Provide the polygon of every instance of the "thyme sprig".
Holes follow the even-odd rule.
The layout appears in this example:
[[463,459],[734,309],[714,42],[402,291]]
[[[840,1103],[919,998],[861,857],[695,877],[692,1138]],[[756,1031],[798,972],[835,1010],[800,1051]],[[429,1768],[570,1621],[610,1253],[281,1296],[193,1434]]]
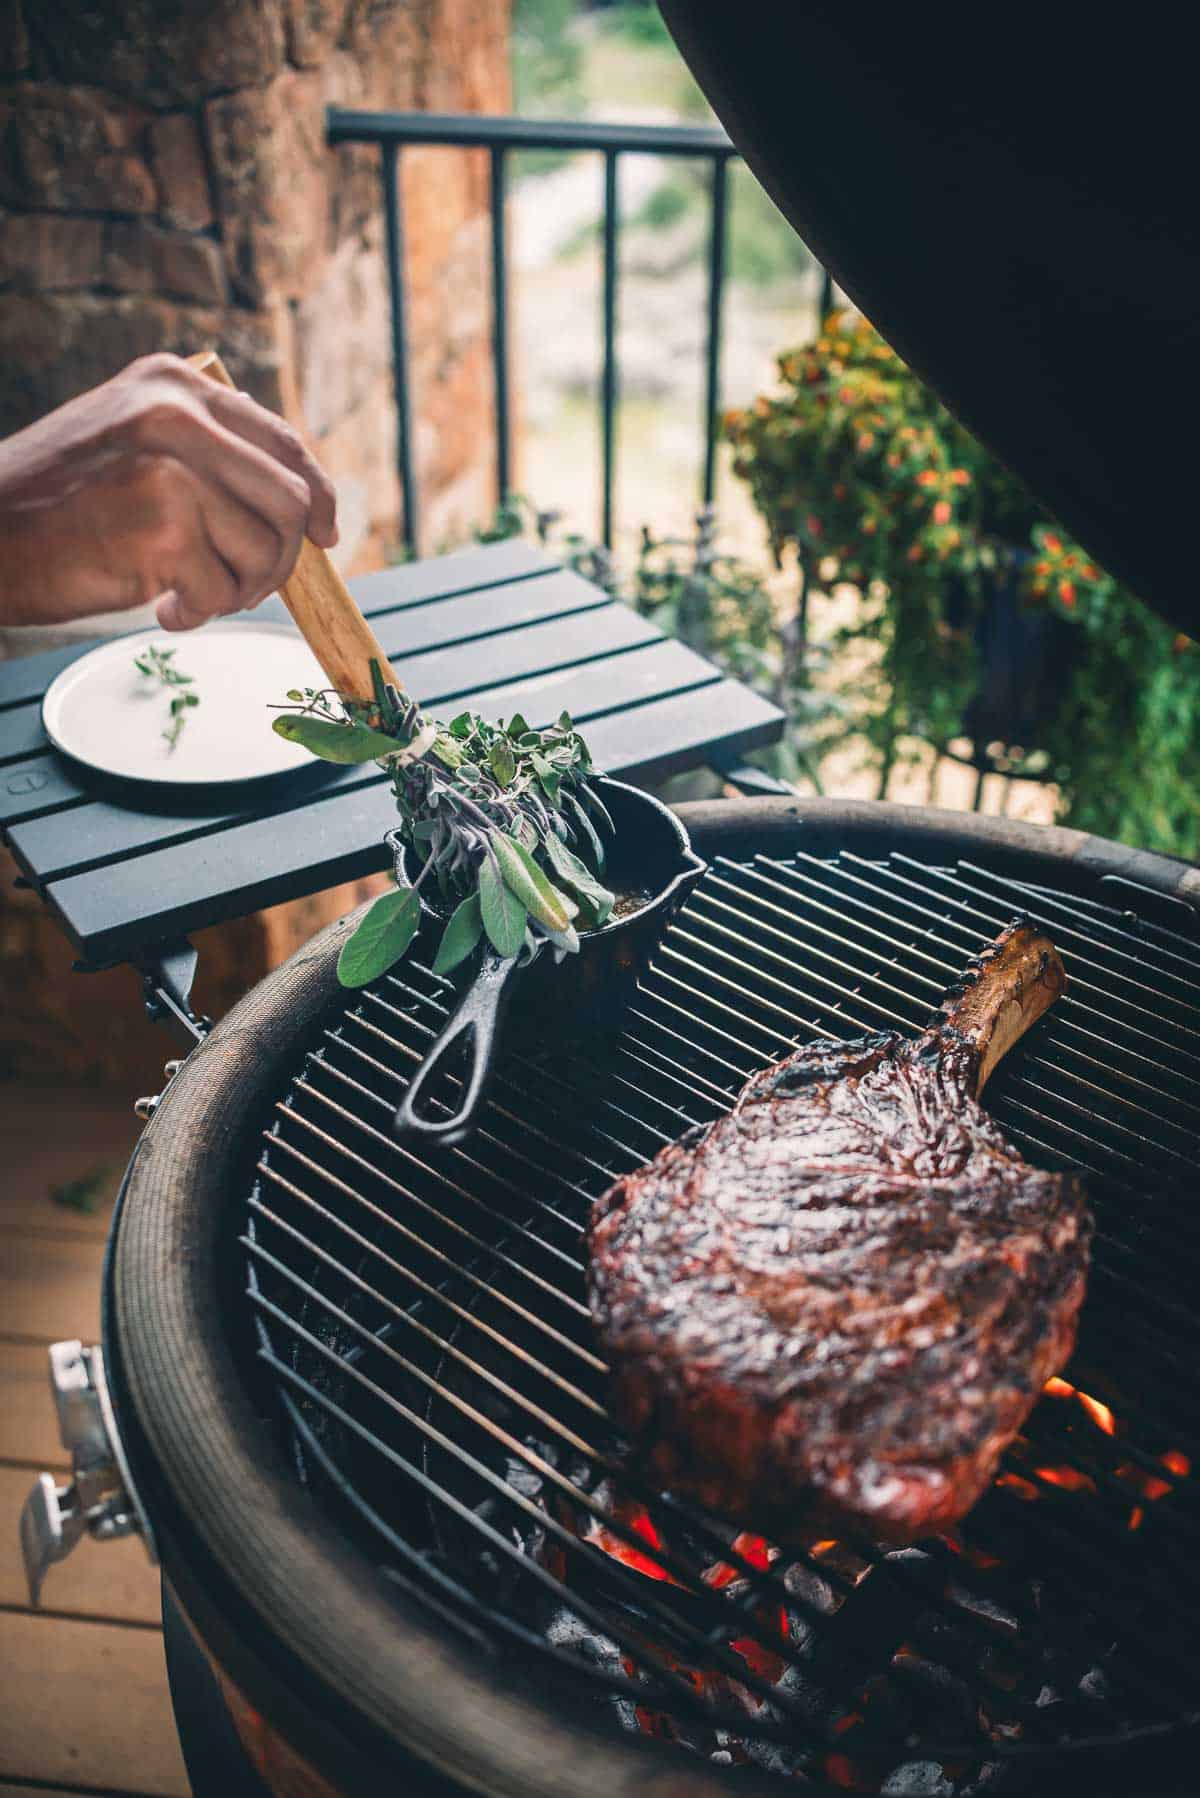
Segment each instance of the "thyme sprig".
[[135,669],[145,678],[159,683],[168,690],[174,690],[169,705],[169,721],[162,733],[168,745],[168,752],[174,752],[191,710],[200,704],[199,695],[191,690],[195,678],[174,666],[175,648],[161,649],[152,644],[134,658]]
[[[612,822],[591,781],[592,763],[586,744],[565,712],[550,729],[533,730],[519,714],[494,724],[466,710],[446,724],[429,720],[395,687],[384,684],[374,663],[375,697],[371,705],[345,704],[331,690],[292,690],[273,728],[324,759],[345,764],[378,761],[390,776],[400,824],[389,835],[399,886],[378,899],[341,951],[338,970],[343,985],[361,987],[401,959],[417,933],[422,899],[448,920],[432,967],[445,974],[471,954],[484,937],[499,955],[532,957],[548,943],[556,957],[578,950],[578,931],[605,923],[615,900],[600,878]],[[417,869],[409,883],[405,868],[406,850]]]

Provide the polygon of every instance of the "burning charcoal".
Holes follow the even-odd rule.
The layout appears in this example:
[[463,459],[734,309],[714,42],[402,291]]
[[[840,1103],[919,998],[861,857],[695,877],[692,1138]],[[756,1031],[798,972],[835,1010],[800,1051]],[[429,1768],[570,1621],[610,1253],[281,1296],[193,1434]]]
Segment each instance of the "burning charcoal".
[[832,1616],[842,1602],[840,1597],[826,1580],[801,1563],[792,1563],[784,1570],[783,1581],[785,1588],[802,1606],[823,1616]]
[[1106,1703],[1110,1695],[1110,1683],[1107,1675],[1103,1669],[1097,1666],[1085,1673],[1078,1683],[1078,1690],[1082,1698],[1094,1703]]
[[1015,1649],[1004,1642],[985,1646],[979,1656],[978,1667],[981,1679],[1004,1692],[1013,1692],[1022,1684],[1025,1664]]
[[[566,1460],[565,1466],[560,1469],[571,1483],[590,1495],[598,1482],[598,1471],[592,1462],[580,1455],[573,1453]],[[557,1451],[546,1453],[546,1458],[554,1467],[559,1465]]]
[[912,1629],[912,1639],[928,1657],[946,1666],[961,1669],[973,1675],[978,1670],[980,1659],[980,1644],[977,1637],[967,1629],[949,1621],[937,1613],[925,1612],[917,1620]]
[[806,1733],[820,1735],[828,1731],[844,1708],[804,1667],[789,1661],[775,1685],[781,1700],[786,1703],[799,1719]]
[[802,1775],[809,1758],[809,1750],[793,1750],[784,1745],[748,1738],[743,1745],[745,1751],[742,1759],[780,1777],[794,1779]]
[[891,1666],[913,1696],[922,1698],[955,1725],[974,1735],[978,1729],[976,1703],[968,1684],[945,1668],[907,1650],[894,1655]]
[[820,1568],[827,1569],[850,1585],[858,1585],[872,1568],[872,1560],[857,1552],[849,1543],[839,1540],[827,1540],[816,1544],[809,1552]]
[[505,1477],[508,1485],[519,1494],[527,1498],[535,1499],[541,1496],[544,1484],[543,1476],[533,1467],[518,1457],[509,1454],[506,1458]]
[[1029,1792],[1028,1771],[1020,1762],[1011,1760],[983,1763],[975,1777],[960,1788],[958,1798],[1011,1798],[1017,1798],[1018,1794]]
[[592,1627],[566,1606],[559,1606],[545,1630],[546,1640],[553,1646],[572,1650],[586,1661],[597,1667],[613,1673],[620,1672],[622,1663],[621,1651],[616,1643]]
[[918,1548],[909,1547],[891,1551],[884,1556],[884,1565],[895,1573],[902,1581],[919,1586],[924,1590],[941,1592],[944,1577],[942,1565],[934,1556]]
[[871,1569],[847,1597],[835,1614],[819,1646],[823,1666],[827,1654],[832,1661],[841,1663],[848,1676],[859,1681],[886,1667],[889,1658],[905,1637],[911,1621],[911,1598],[898,1581],[888,1576],[886,1566],[880,1565]]
[[860,1701],[865,1727],[873,1737],[896,1739],[906,1736],[912,1725],[912,1710],[894,1681],[886,1675],[880,1674],[869,1679],[862,1689]]
[[946,1588],[946,1596],[957,1606],[997,1633],[1012,1638],[1019,1636],[1021,1626],[1019,1618],[1012,1612],[988,1597],[955,1583],[949,1583]]
[[954,1798],[954,1787],[936,1761],[911,1761],[895,1768],[880,1787],[880,1798]]

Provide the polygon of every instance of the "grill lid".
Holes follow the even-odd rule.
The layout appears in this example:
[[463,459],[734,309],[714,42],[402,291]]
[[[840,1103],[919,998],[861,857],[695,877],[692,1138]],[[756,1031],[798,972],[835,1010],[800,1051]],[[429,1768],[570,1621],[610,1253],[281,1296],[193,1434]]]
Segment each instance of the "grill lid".
[[662,0],[662,12],[711,103],[759,179],[838,282],[953,410],[1019,474],[1101,562],[1182,629],[1200,636],[1200,605],[1192,579],[1191,458],[1173,442],[1175,421],[1194,416],[1200,384],[1200,268],[1189,122],[1195,109],[1191,60],[1178,52],[1176,13],[1152,4],[1132,21],[1118,13],[1081,15],[1074,7],[1007,8],[986,26],[932,13],[917,26],[907,9],[773,1]]

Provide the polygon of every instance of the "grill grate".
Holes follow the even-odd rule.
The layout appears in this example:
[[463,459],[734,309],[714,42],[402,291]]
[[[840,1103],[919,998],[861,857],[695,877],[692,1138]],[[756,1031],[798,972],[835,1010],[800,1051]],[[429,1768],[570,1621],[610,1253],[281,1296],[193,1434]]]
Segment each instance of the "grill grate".
[[[463,1149],[416,1155],[394,1143],[387,1126],[404,1083],[444,1019],[454,989],[415,960],[362,996],[314,1047],[269,1127],[244,1237],[262,1358],[275,1380],[299,1475],[363,1542],[401,1595],[425,1603],[482,1652],[500,1651],[566,1702],[730,1760],[822,1775],[863,1790],[918,1754],[952,1768],[963,1792],[982,1768],[1165,1731],[1197,1718],[1197,1506],[1189,1473],[1200,1436],[1194,1187],[1200,1135],[1200,946],[1177,932],[1095,902],[1011,881],[970,863],[934,868],[897,853],[881,863],[843,854],[715,863],[664,940],[618,1040],[602,1061],[529,1042],[508,1056],[482,1127]],[[1085,1171],[1098,1229],[1076,1363],[1036,1409],[996,1485],[956,1537],[897,1552],[849,1538],[779,1554],[621,1472],[584,1300],[582,1226],[595,1195],[666,1142],[721,1113],[748,1073],[813,1037],[919,1029],[963,967],[1019,910],[1050,929],[1067,963],[1071,990],[990,1080],[987,1106],[1034,1162]]]

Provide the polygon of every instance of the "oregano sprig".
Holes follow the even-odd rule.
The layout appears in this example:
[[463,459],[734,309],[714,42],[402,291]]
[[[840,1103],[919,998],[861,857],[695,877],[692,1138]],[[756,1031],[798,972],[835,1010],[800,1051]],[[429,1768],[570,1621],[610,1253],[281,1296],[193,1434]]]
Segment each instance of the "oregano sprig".
[[376,901],[339,957],[339,977],[346,986],[364,985],[402,957],[416,932],[419,894],[448,920],[433,966],[442,974],[462,963],[484,937],[500,956],[532,955],[548,942],[556,956],[578,950],[580,929],[596,928],[609,918],[615,899],[601,878],[611,820],[593,785],[588,748],[566,712],[549,729],[533,730],[519,714],[494,724],[466,710],[446,724],[429,721],[372,667],[376,692],[372,705],[345,705],[331,691],[293,690],[273,728],[327,760],[345,765],[378,761],[390,774],[400,822],[388,837],[402,882],[401,855],[409,849],[418,868],[411,884]]
[[172,692],[168,710],[168,723],[162,734],[168,744],[168,752],[174,751],[191,710],[200,704],[200,697],[193,689],[194,677],[174,666],[175,648],[161,649],[151,643],[134,658],[135,669],[145,678],[158,682],[166,689]]

